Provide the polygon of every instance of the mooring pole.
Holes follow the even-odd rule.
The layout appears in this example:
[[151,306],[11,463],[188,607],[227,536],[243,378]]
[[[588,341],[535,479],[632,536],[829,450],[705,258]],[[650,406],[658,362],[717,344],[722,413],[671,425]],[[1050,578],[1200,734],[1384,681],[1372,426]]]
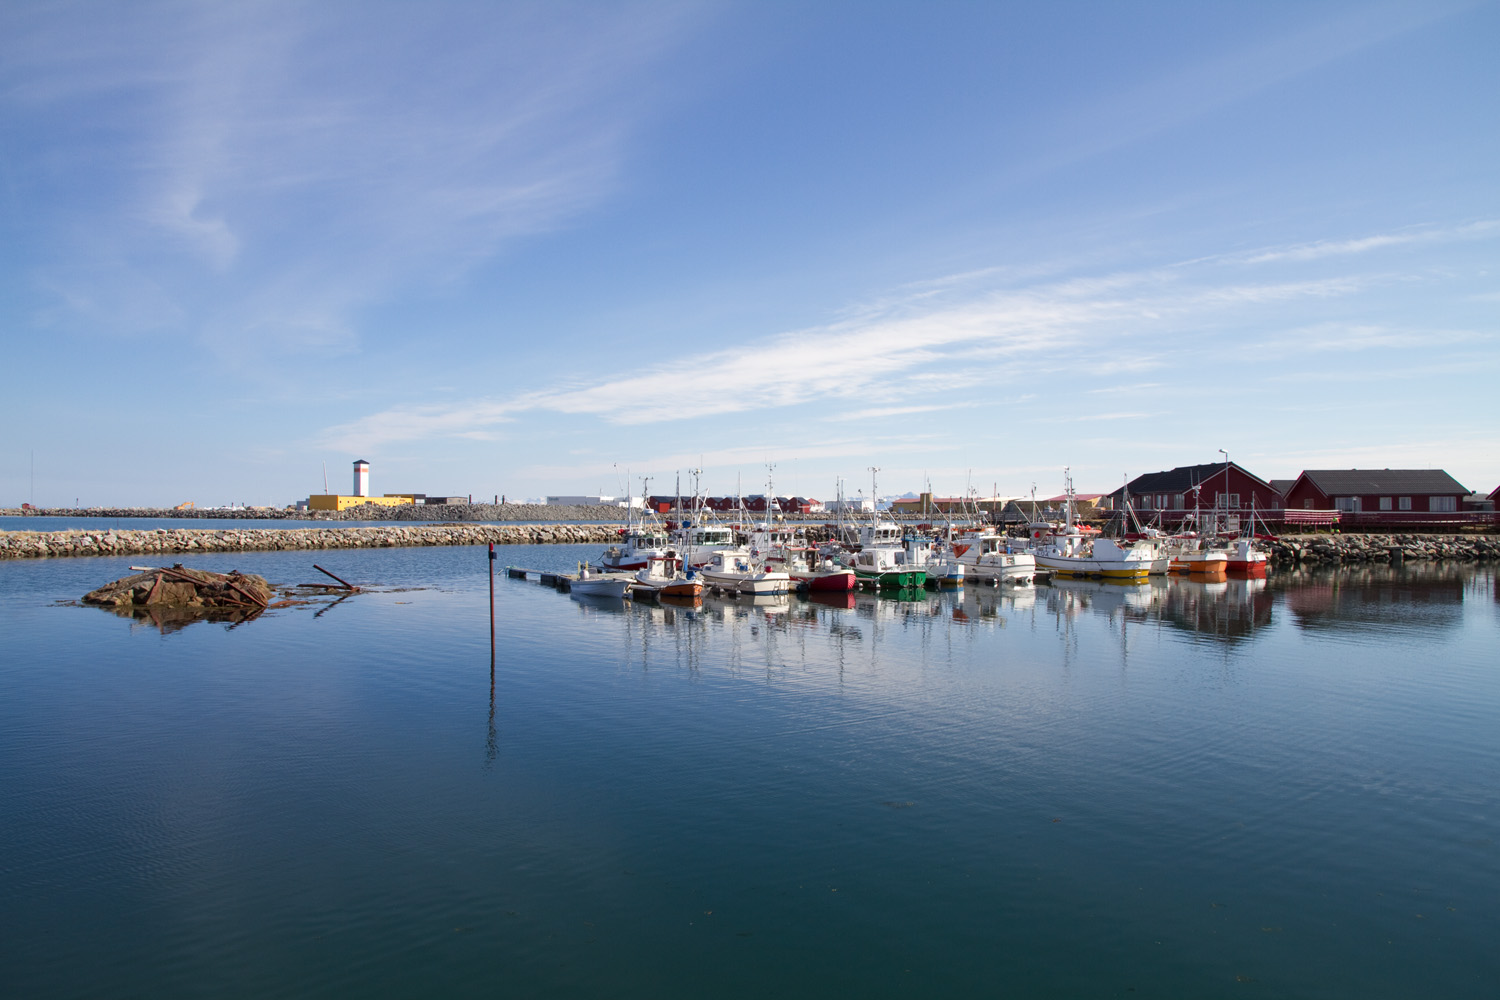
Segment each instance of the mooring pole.
[[496,556],[494,543],[490,542],[488,549],[489,581],[489,606],[492,678],[496,655],[495,624],[494,595],[494,571]]

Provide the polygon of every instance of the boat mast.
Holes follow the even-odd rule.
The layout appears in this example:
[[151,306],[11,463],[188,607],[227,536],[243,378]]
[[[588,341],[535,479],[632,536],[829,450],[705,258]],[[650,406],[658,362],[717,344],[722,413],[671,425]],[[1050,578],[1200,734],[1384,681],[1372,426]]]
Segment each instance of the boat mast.
[[[644,530],[645,526],[644,517],[645,505],[649,496],[649,484],[651,477],[642,476],[642,487],[643,491],[642,498],[642,503],[643,515],[640,521],[641,529]],[[633,500],[631,500],[632,505],[633,508]]]

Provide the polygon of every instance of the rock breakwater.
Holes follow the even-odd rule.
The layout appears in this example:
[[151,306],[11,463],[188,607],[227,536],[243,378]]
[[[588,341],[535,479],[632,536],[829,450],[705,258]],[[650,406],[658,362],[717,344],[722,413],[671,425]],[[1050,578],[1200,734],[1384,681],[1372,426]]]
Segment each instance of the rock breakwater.
[[1411,561],[1474,561],[1500,558],[1500,537],[1484,535],[1369,534],[1284,536],[1269,544],[1269,554],[1272,564],[1280,566],[1385,563]]
[[616,506],[594,505],[573,506],[511,503],[499,504],[474,504],[443,505],[409,504],[395,507],[365,505],[338,512],[298,510],[285,508],[191,509],[129,507],[125,508],[48,508],[25,510],[0,507],[0,516],[19,516],[127,518],[264,520],[453,521],[625,522],[625,509]]
[[442,524],[362,527],[219,529],[180,529],[34,532],[26,531],[0,531],[0,560],[25,558],[308,550],[496,544],[540,544],[607,543],[618,539],[617,529],[607,525],[552,524],[542,525],[490,525]]

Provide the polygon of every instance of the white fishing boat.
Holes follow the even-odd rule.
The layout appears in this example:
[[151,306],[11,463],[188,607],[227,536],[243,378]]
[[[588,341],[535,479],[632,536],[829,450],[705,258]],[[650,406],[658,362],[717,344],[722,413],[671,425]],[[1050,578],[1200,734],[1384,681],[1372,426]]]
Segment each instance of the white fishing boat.
[[786,594],[791,588],[791,577],[785,572],[768,570],[754,561],[748,550],[741,549],[715,551],[709,563],[700,570],[705,585],[719,590],[750,595],[763,595]]
[[[633,571],[645,568],[649,559],[668,556],[671,542],[664,528],[650,516],[637,521],[634,516],[634,496],[628,496],[626,510],[627,524],[620,531],[621,539],[605,551],[594,564],[595,568],[603,572]],[[650,477],[643,477],[643,497],[647,493]]]
[[990,583],[1023,585],[1031,583],[1036,573],[1037,559],[1025,541],[985,532],[977,535],[960,536],[953,541],[952,548],[963,567],[967,578]]
[[718,552],[736,550],[737,546],[733,529],[727,526],[714,523],[699,522],[686,524],[672,534],[673,548],[683,556],[685,567],[701,568],[709,564]]
[[643,526],[623,530],[621,541],[605,550],[594,564],[600,571],[633,571],[646,568],[649,560],[665,558],[672,551],[670,541],[665,530],[652,526]]
[[1070,475],[1065,472],[1066,496],[1064,525],[1047,534],[1033,525],[1034,555],[1036,566],[1062,577],[1114,579],[1146,579],[1149,575],[1154,553],[1148,546],[1101,537],[1095,532],[1084,532],[1074,521],[1073,489]]
[[655,597],[700,597],[705,586],[697,570],[682,571],[676,559],[656,557],[649,560],[646,566],[635,573],[631,588],[633,592]]
[[601,573],[585,565],[580,568],[579,575],[570,582],[570,590],[576,594],[592,596],[622,598],[627,596],[634,579],[633,575],[628,573]]

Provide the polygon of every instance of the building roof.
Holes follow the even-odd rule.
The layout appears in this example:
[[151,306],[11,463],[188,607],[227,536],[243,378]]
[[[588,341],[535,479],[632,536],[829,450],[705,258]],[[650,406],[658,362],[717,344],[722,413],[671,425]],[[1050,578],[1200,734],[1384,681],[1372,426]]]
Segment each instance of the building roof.
[[[1109,497],[1119,497],[1126,487],[1132,495],[1159,493],[1185,493],[1200,485],[1208,482],[1216,475],[1223,476],[1225,469],[1224,463],[1207,463],[1198,465],[1178,467],[1170,470],[1139,476],[1124,487],[1111,493]],[[1235,463],[1231,463],[1234,470],[1258,482],[1264,482]],[[1268,490],[1272,488],[1270,483],[1266,483]]]
[[1269,480],[1269,484],[1278,495],[1285,497],[1287,494],[1296,483],[1296,479],[1273,479]]
[[1465,495],[1471,492],[1442,470],[1365,470],[1352,469],[1348,470],[1304,470],[1302,475],[1326,496],[1342,495],[1347,496],[1376,494],[1431,495]]
[[362,460],[355,460],[353,464],[357,466],[358,465],[367,465],[371,464],[365,460],[361,459]]
[[1493,500],[1500,501],[1500,486],[1498,486],[1487,496]]

